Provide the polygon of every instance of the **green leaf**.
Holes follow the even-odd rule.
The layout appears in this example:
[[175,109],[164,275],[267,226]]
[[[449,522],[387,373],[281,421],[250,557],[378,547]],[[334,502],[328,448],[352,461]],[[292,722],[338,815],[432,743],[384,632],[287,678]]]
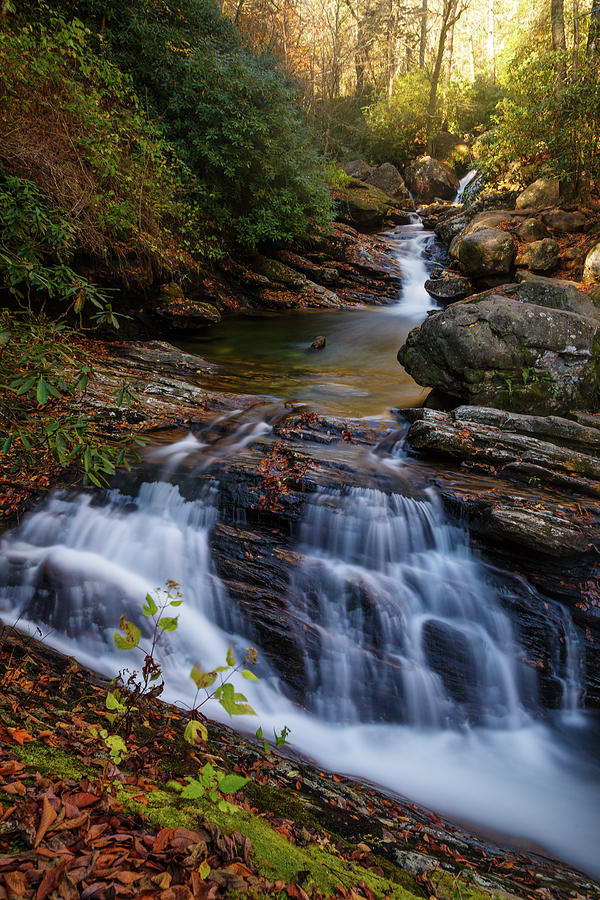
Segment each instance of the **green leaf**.
[[231,667],[236,665],[236,660],[231,645],[228,649],[226,659],[227,664]]
[[181,797],[188,799],[200,799],[205,795],[206,789],[198,780],[190,777],[186,777],[189,783],[181,792]]
[[234,774],[231,774],[218,777],[219,789],[222,793],[229,794],[234,793],[246,784],[249,780],[248,778]]
[[142,607],[142,613],[147,616],[151,616],[155,615],[158,611],[158,607],[155,602],[154,599],[150,593],[148,593],[145,598],[146,605]]
[[114,640],[116,648],[122,650],[128,650],[138,648],[141,637],[141,630],[133,623],[127,620],[122,615],[120,623],[120,627],[124,634],[124,636],[115,631]]
[[184,602],[184,600],[180,600],[176,601],[174,600],[170,602],[170,605],[174,607],[177,607],[183,604]]
[[201,879],[206,880],[211,873],[211,868],[207,860],[203,860],[198,869],[198,873]]
[[201,770],[202,774],[205,778],[214,778],[216,772],[214,768],[211,763],[206,763]]
[[206,672],[201,669],[198,664],[195,664],[190,673],[190,676],[196,685],[198,689],[206,688],[212,685],[216,679],[217,675],[216,671]]
[[250,681],[254,681],[258,682],[259,680],[257,676],[249,670],[245,669],[241,673],[243,678]]
[[106,708],[110,710],[121,710],[125,709],[125,707],[116,694],[112,692],[108,692],[106,698]]
[[178,617],[164,617],[159,620],[158,625],[163,631],[175,631],[178,626]]
[[48,393],[47,384],[42,375],[38,380],[36,392],[36,396],[38,404],[42,406],[45,405],[48,399]]
[[199,737],[203,741],[208,741],[208,732],[205,726],[200,722],[192,719],[187,725],[184,732],[184,740],[193,746],[197,742]]

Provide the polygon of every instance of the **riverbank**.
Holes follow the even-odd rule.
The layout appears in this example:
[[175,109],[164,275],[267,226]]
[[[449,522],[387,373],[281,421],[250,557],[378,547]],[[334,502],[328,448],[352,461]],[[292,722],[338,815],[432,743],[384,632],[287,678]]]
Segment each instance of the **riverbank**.
[[[534,853],[503,849],[417,806],[335,774],[324,773],[298,757],[266,754],[259,744],[220,724],[207,721],[208,739],[192,749],[181,740],[186,715],[178,708],[155,703],[145,710],[146,723],[133,729],[123,765],[113,766],[93,729],[105,720],[107,682],[77,663],[10,629],[3,629],[0,656],[3,718],[0,751],[1,882],[5,897],[26,900],[30,897],[139,897],[169,900],[228,897],[393,898],[431,897],[449,900],[457,895],[473,900],[488,896],[544,897],[600,896],[598,886],[571,870]],[[216,769],[249,779],[240,790],[228,796],[229,809],[223,812],[207,799],[185,800],[180,797],[187,777],[209,762]]]

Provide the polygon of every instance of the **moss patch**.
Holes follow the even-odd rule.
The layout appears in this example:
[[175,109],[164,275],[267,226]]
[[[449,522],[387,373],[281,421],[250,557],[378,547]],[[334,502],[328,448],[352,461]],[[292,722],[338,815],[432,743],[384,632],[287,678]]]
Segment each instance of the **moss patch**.
[[23,747],[17,746],[12,748],[15,757],[38,771],[43,775],[61,779],[67,778],[74,779],[80,779],[87,775],[89,776],[98,774],[91,768],[86,766],[73,755],[68,754],[60,749],[49,746],[40,741],[26,743]]

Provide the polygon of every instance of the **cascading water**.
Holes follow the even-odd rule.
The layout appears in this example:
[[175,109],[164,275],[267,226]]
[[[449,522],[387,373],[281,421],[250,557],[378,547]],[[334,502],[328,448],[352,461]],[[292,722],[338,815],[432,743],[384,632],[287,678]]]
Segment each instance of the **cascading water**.
[[[364,777],[441,811],[517,838],[532,841],[593,874],[599,874],[596,846],[600,805],[600,774],[596,766],[559,737],[585,728],[583,714],[572,718],[573,701],[580,696],[577,644],[565,613],[549,651],[556,681],[561,685],[558,710],[544,714],[534,671],[527,664],[490,572],[471,552],[465,531],[447,521],[433,494],[420,500],[370,489],[350,488],[316,494],[308,501],[297,544],[303,561],[293,573],[287,598],[292,636],[304,648],[305,690],[302,708],[291,701],[285,682],[286,659],[269,668],[265,648],[258,647],[263,669],[261,683],[246,690],[264,728],[291,726],[294,746],[332,769]],[[177,486],[160,481],[142,484],[136,498],[113,491],[104,497],[55,495],[2,544],[0,612],[5,621],[54,628],[49,641],[110,674],[133,661],[113,648],[112,633],[123,611],[136,620],[143,595],[171,577],[180,583],[185,597],[179,630],[170,635],[165,665],[169,698],[186,701],[193,693],[188,671],[196,659],[208,668],[222,663],[229,642],[241,648],[257,641],[252,619],[235,608],[216,573],[209,549],[210,533],[218,517],[218,484],[208,480],[197,500],[184,500]],[[198,441],[196,451],[201,460],[204,450]]]
[[[322,766],[365,778],[447,814],[515,839],[532,842],[598,877],[597,835],[600,831],[600,770],[583,748],[594,740],[588,717],[581,710],[579,637],[567,613],[506,573],[498,573],[472,554],[465,530],[447,520],[433,493],[417,498],[357,487],[324,491],[307,499],[296,547],[301,562],[291,574],[286,598],[288,647],[296,647],[302,678],[302,705],[292,701],[287,659],[274,657],[247,604],[243,613],[228,595],[211,554],[211,538],[219,518],[220,489],[209,468],[220,453],[235,454],[270,430],[279,412],[273,409],[264,417],[235,414],[152,454],[164,470],[132,496],[114,490],[105,494],[55,494],[0,544],[0,615],[6,622],[41,627],[50,642],[110,676],[133,663],[130,655],[116,652],[112,636],[122,613],[144,625],[139,610],[145,594],[172,578],[180,583],[185,598],[179,627],[164,646],[168,698],[185,702],[194,693],[188,670],[197,659],[208,669],[222,663],[230,642],[240,649],[257,643],[262,667],[260,684],[243,685],[265,731],[290,726],[294,748],[317,759]],[[363,387],[375,378],[371,368],[381,357],[382,392],[365,393],[365,405],[398,403],[390,373],[403,324],[423,317],[431,302],[422,285],[435,261],[435,242],[417,220],[388,234],[404,273],[399,303],[383,309],[318,314],[339,388],[348,369]],[[532,606],[543,609],[546,674],[527,664],[527,645],[510,612],[522,597],[526,591]],[[306,370],[305,341],[315,332],[316,315],[291,322],[297,365]],[[201,473],[201,488],[190,501],[171,480],[189,481]],[[269,334],[262,339],[280,356],[280,343]],[[402,459],[377,460],[379,466],[403,466]],[[298,397],[306,394],[308,382],[298,375]],[[310,357],[315,370],[328,355]],[[257,390],[255,386],[231,384],[228,389]],[[307,330],[297,347],[299,322]],[[273,372],[266,379],[272,392]],[[208,714],[223,715],[219,706]]]
[[476,169],[472,169],[460,180],[455,200],[456,203],[462,203],[465,197],[465,194],[468,188],[472,187],[473,183],[477,180],[478,173]]
[[[355,487],[345,495],[326,493],[310,504],[302,531],[306,560],[294,582],[307,623],[317,623],[320,641],[314,658],[308,658],[306,667],[316,688],[310,705],[323,717],[351,722],[389,720],[425,728],[441,729],[476,722],[492,727],[515,728],[530,718],[526,708],[537,707],[535,674],[522,663],[509,619],[484,579],[480,563],[471,555],[464,531],[446,522],[437,503]],[[327,686],[336,684],[334,696]]]
[[440,254],[436,236],[431,232],[425,230],[420,218],[415,213],[413,222],[396,228],[388,235],[392,241],[393,253],[400,265],[402,272],[402,285],[397,304],[388,307],[386,311],[391,314],[397,314],[407,317],[424,317],[428,309],[435,307],[435,303],[425,289],[424,285],[436,261],[435,256]]

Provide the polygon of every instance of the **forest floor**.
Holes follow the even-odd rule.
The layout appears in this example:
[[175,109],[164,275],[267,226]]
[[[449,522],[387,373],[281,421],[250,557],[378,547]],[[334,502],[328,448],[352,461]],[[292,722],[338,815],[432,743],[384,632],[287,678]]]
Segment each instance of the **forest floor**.
[[[0,895],[1,900],[56,900],[134,898],[173,900],[231,897],[263,898],[397,898],[426,897],[454,900],[515,896],[532,899],[600,897],[600,889],[584,877],[553,861],[504,849],[474,837],[422,809],[335,774],[325,773],[290,755],[280,756],[221,724],[207,721],[208,739],[192,747],[183,740],[186,712],[155,700],[142,707],[126,739],[127,749],[118,768],[111,760],[99,730],[107,724],[107,699],[110,683],[38,641],[5,627],[0,633]],[[183,798],[182,792],[199,771],[236,774],[249,780],[231,796]]]

